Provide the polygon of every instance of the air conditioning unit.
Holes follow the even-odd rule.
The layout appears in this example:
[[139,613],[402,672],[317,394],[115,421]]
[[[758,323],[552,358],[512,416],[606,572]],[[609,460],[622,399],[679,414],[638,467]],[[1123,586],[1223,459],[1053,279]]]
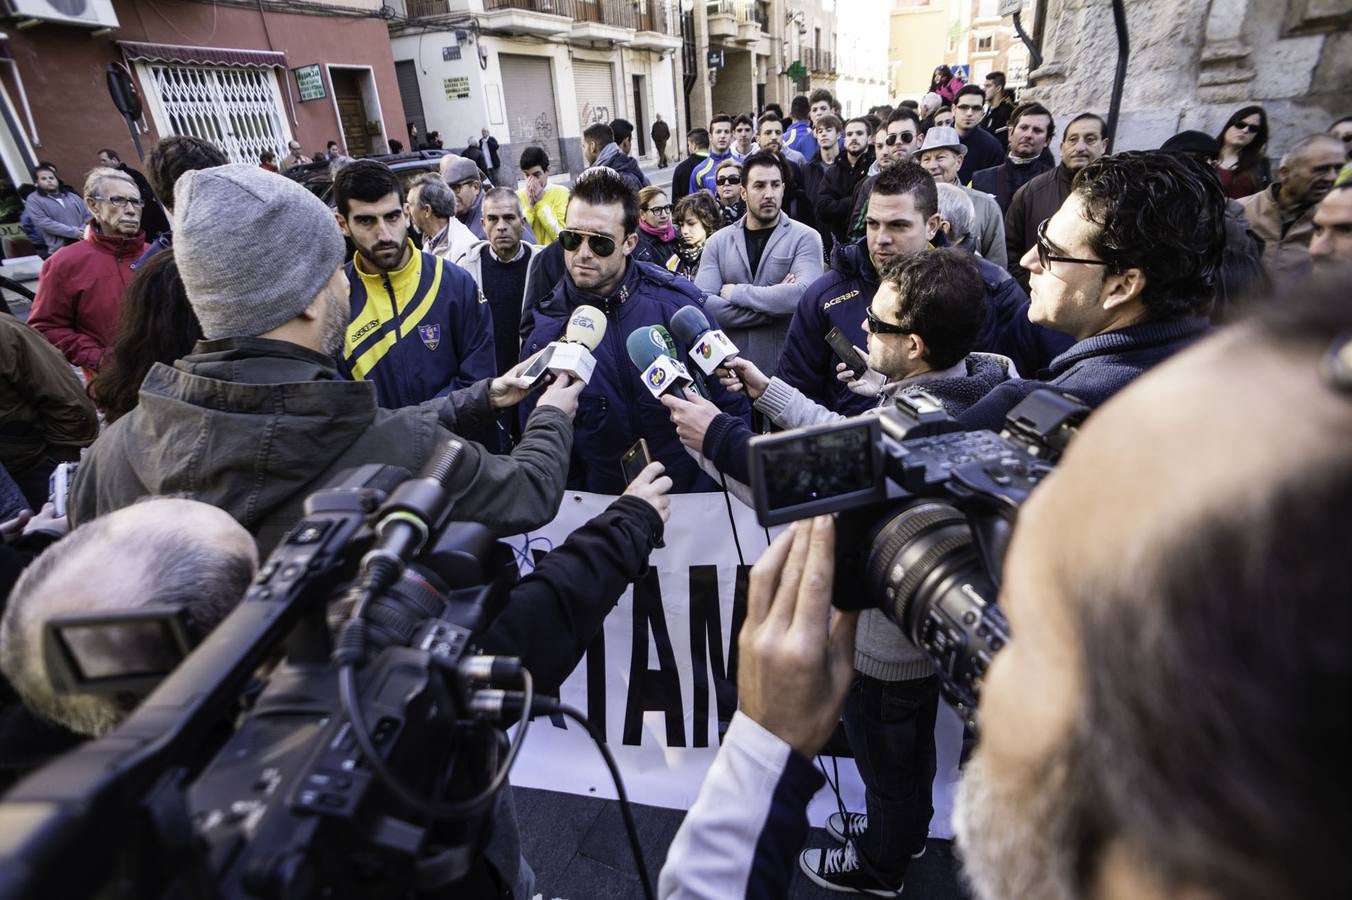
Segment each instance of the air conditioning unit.
[[4,0],[4,5],[10,14],[16,17],[96,28],[117,28],[119,23],[111,0]]

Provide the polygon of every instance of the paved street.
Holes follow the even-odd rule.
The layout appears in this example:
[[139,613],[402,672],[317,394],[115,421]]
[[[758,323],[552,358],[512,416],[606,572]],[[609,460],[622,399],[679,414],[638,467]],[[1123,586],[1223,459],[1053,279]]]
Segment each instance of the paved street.
[[[631,900],[641,896],[641,889],[617,802],[549,791],[514,788],[523,849],[537,876],[536,892],[546,900]],[[950,842],[930,841],[925,856],[913,863],[904,896],[924,900],[965,900],[968,895],[960,886]],[[634,805],[635,821],[647,865],[655,881],[668,849],[683,817],[683,812],[655,807]],[[818,887],[796,868],[789,898],[825,898],[839,896]],[[836,846],[822,829],[812,829],[808,846]]]

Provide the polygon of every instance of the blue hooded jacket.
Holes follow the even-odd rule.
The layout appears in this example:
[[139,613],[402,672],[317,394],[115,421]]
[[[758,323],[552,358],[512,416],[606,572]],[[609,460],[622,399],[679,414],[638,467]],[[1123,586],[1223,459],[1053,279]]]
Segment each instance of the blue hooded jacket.
[[[876,405],[876,399],[857,395],[836,379],[836,358],[824,338],[832,327],[839,327],[856,347],[866,348],[866,336],[862,324],[880,281],[869,257],[865,238],[851,244],[838,246],[832,256],[831,269],[808,287],[792,319],[776,375],[822,406],[844,415],[854,415]],[[1025,378],[1041,370],[1074,342],[1072,337],[1032,324],[1028,319],[1029,300],[1015,280],[1000,267],[978,257],[977,261],[986,289],[988,315],[973,350],[1008,355]],[[949,246],[941,230],[932,242],[935,247]]]
[[[535,312],[534,328],[522,347],[524,359],[562,336],[573,309],[586,303],[605,312],[607,327],[600,344],[593,353],[597,365],[580,398],[574,422],[573,456],[569,473],[568,488],[608,494],[621,494],[627,486],[622,474],[620,457],[641,438],[646,439],[652,459],[662,462],[677,494],[718,490],[718,485],[701,470],[679,441],[667,409],[651,395],[628,354],[625,341],[634,330],[654,325],[669,327],[672,315],[683,306],[704,306],[701,292],[689,281],[657,265],[631,260],[619,289],[609,297],[599,297],[576,287],[568,273]],[[704,380],[713,401],[723,412],[749,424],[750,408],[745,396],[729,392],[715,379]],[[522,421],[530,415],[537,394],[521,404]]]

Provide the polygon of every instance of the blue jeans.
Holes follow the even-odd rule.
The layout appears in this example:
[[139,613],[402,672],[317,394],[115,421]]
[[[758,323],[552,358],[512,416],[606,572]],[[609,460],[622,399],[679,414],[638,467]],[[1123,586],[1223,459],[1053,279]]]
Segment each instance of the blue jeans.
[[932,813],[932,783],[936,770],[934,732],[939,693],[938,676],[895,682],[885,682],[856,672],[844,710],[844,727],[865,791],[868,829],[855,845],[867,867],[888,885],[901,883],[912,855],[924,846]]

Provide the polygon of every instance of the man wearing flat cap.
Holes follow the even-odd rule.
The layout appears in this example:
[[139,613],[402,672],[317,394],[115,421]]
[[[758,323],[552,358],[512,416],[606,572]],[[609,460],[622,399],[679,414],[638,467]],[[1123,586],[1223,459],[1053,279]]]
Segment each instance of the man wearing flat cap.
[[[441,158],[440,169],[443,178],[455,194],[457,211],[456,216],[479,240],[487,240],[488,236],[482,221],[482,207],[484,196],[484,174],[474,160],[464,157],[451,155]],[[521,239],[532,244],[537,243],[533,230],[527,223]]]

